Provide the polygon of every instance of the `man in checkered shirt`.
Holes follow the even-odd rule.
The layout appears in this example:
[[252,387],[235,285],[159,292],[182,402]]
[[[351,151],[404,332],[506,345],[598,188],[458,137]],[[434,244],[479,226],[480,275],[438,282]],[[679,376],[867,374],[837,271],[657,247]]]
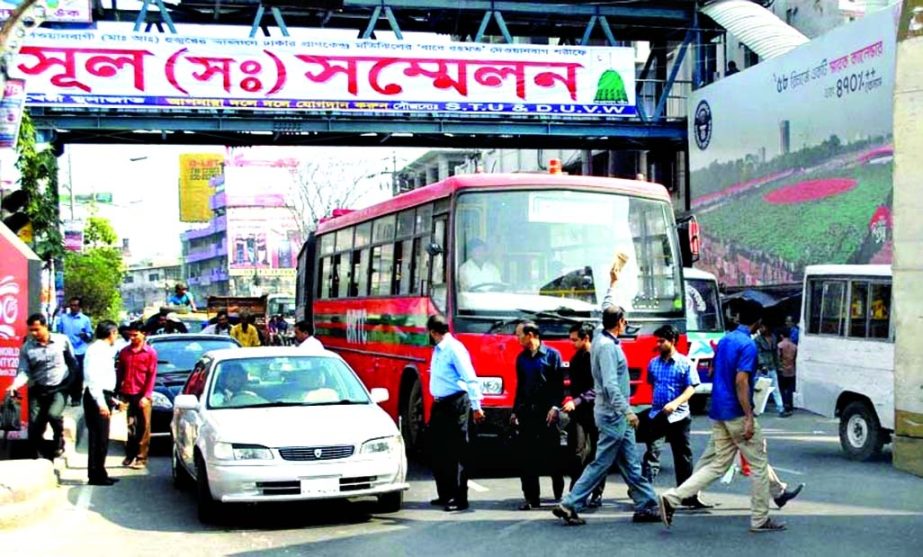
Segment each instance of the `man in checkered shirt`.
[[[688,402],[700,382],[697,372],[688,358],[676,351],[675,345],[680,335],[678,330],[670,325],[664,325],[655,331],[659,355],[651,360],[648,367],[647,381],[653,386],[653,401],[650,409],[639,414],[638,441],[647,443],[647,450],[642,460],[642,473],[652,484],[659,471],[660,467],[659,458],[664,437],[672,448],[676,485],[680,485],[693,474],[693,457],[690,439],[691,415]],[[697,508],[706,508],[705,504],[696,496],[683,501],[683,505]]]

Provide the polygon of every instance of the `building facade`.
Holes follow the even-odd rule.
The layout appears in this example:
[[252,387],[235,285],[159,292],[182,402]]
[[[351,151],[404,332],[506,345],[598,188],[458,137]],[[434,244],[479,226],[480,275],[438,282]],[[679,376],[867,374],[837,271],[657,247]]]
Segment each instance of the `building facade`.
[[167,298],[174,290],[176,283],[182,281],[182,264],[178,261],[164,261],[160,262],[144,261],[128,266],[125,272],[122,285],[120,289],[124,308],[131,313],[141,313],[147,307],[157,307],[165,304]]
[[288,201],[292,186],[293,161],[254,161],[235,158],[225,163],[224,174],[213,179],[215,191],[210,200],[213,217],[206,227],[188,231],[182,234],[183,266],[190,286],[199,298],[215,295],[240,296],[256,296],[273,293],[294,294],[297,257],[302,241],[298,218]]

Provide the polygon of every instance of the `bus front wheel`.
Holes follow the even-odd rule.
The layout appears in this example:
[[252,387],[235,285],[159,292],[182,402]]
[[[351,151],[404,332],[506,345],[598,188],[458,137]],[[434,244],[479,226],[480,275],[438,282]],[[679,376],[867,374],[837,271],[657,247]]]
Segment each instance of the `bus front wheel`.
[[848,458],[859,461],[865,461],[880,453],[886,437],[881,429],[879,421],[875,412],[868,403],[861,401],[855,401],[846,405],[840,416],[839,433],[841,445]]

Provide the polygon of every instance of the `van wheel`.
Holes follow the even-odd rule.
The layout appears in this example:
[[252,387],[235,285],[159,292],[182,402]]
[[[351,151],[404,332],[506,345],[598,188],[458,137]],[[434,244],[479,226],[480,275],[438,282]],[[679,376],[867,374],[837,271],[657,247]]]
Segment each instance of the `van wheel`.
[[409,390],[401,413],[402,423],[402,433],[408,454],[414,454],[420,452],[424,417],[422,388],[419,379],[414,380]]
[[881,430],[879,421],[875,412],[866,402],[855,401],[848,404],[841,413],[839,428],[839,435],[842,448],[850,460],[865,461],[880,453],[886,437]]
[[377,509],[379,513],[395,513],[400,511],[401,509],[403,497],[403,491],[398,491],[378,496],[378,504]]
[[213,498],[208,485],[207,471],[204,462],[201,458],[196,458],[196,488],[198,515],[199,520],[204,524],[211,524],[217,521],[220,507],[220,503]]
[[176,488],[180,490],[185,490],[193,486],[193,482],[191,477],[181,463],[177,454],[176,449],[173,449],[171,456],[171,467],[173,483]]

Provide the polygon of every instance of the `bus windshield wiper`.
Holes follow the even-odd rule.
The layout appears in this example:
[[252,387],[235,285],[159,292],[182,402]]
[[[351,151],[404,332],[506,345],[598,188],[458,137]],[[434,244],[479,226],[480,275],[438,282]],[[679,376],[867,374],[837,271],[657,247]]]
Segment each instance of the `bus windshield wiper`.
[[595,319],[592,315],[583,318],[575,316],[579,312],[563,306],[554,310],[548,311],[540,311],[521,308],[517,308],[517,311],[530,315],[536,318],[554,320],[577,324],[581,324],[587,321]]

